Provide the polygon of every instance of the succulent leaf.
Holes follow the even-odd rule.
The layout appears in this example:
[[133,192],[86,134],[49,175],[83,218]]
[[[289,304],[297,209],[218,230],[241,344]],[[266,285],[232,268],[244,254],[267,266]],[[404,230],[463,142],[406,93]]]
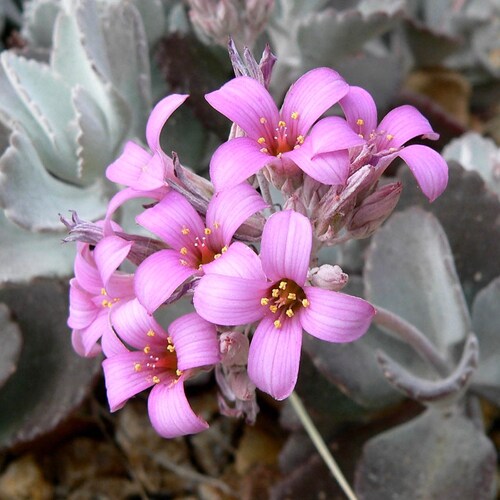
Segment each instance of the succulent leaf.
[[21,351],[22,343],[22,337],[19,328],[15,322],[11,320],[9,308],[4,304],[0,303],[0,389],[8,379],[16,371],[19,356]]

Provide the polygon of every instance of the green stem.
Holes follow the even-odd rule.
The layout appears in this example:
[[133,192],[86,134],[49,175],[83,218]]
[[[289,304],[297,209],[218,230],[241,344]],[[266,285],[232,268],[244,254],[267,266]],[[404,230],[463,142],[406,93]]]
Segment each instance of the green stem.
[[337,464],[326,444],[312,421],[303,404],[296,392],[293,392],[288,398],[308,435],[330,471],[349,500],[357,500],[354,493]]

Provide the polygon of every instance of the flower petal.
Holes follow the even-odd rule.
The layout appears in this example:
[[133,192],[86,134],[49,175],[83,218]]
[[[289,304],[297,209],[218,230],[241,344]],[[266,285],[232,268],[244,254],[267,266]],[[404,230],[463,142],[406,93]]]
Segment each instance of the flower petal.
[[219,258],[207,264],[203,265],[203,270],[205,274],[218,274],[228,276],[236,276],[242,278],[265,281],[266,277],[262,269],[261,260],[251,248],[240,242],[234,242],[229,247],[227,251]]
[[247,136],[255,141],[260,137],[265,136],[267,140],[272,138],[272,131],[277,125],[280,119],[277,107],[273,99],[265,87],[256,80],[245,76],[241,76],[229,81],[218,90],[210,93],[205,96],[210,105],[229,119],[239,125],[246,132]]
[[144,227],[161,238],[174,249],[179,250],[185,246],[191,246],[196,237],[203,237],[205,226],[201,218],[196,211],[183,195],[171,190],[160,202],[153,207],[146,210],[136,218],[137,222]]
[[86,328],[81,330],[81,344],[83,347],[83,354],[86,357],[92,356],[92,352],[95,352],[95,345],[102,336],[107,334],[111,329],[108,310],[102,310],[97,316],[95,320]]
[[129,398],[137,394],[150,387],[154,384],[148,370],[137,369],[134,367],[145,366],[148,362],[150,357],[141,351],[130,352],[123,353],[112,356],[103,361],[103,366],[108,400],[111,412],[113,412],[121,408]]
[[254,140],[247,137],[238,137],[222,144],[214,153],[210,161],[210,177],[216,190],[219,191],[231,188],[243,182],[256,173],[267,164],[274,160],[274,157],[260,151],[259,144]]
[[217,331],[215,326],[202,318],[196,313],[191,313],[183,316],[172,322],[168,329],[170,335],[171,335],[178,362],[178,369],[183,370],[217,364],[220,360],[219,344],[217,336]]
[[251,186],[247,183],[243,183],[232,188],[214,194],[208,205],[206,217],[206,225],[212,230],[211,241],[215,243],[215,239],[219,240],[220,247],[228,245],[237,229],[253,214],[263,209],[267,206],[259,193]]
[[371,95],[365,90],[359,87],[354,86],[350,86],[349,91],[339,102],[346,117],[348,123],[352,130],[362,135],[365,139],[369,139],[369,134],[375,130],[377,126],[377,112],[376,105]]
[[[167,336],[163,329],[153,317],[146,310],[136,298],[119,307],[111,312],[111,323],[121,339],[134,348],[141,350],[147,345],[153,344],[160,349],[164,348]],[[149,332],[154,332],[154,336],[148,336]]]
[[434,140],[439,138],[439,134],[435,133],[427,119],[415,108],[409,105],[403,105],[392,110],[384,117],[377,128],[377,132],[378,136],[376,142],[378,151],[382,151],[391,148],[398,148],[414,137],[421,136]]
[[265,311],[259,301],[265,294],[269,285],[266,281],[245,279],[239,277],[210,274],[202,277],[195,290],[193,302],[196,310],[201,317],[213,323],[223,325],[241,325],[253,322],[261,318]]
[[363,299],[334,291],[326,290],[315,287],[304,287],[304,291],[309,302],[309,306],[301,309],[299,315],[302,326],[308,333],[320,339],[332,342],[350,342],[362,336],[367,330],[375,313],[373,306]]
[[97,243],[94,250],[94,257],[100,276],[105,288],[108,281],[111,276],[125,260],[134,242],[124,240],[118,236],[112,235],[104,238]]
[[178,107],[187,99],[188,95],[171,94],[160,101],[155,105],[149,117],[146,128],[146,134],[147,142],[151,150],[154,152],[161,150],[160,141],[160,134],[167,120]]
[[127,186],[133,186],[140,175],[142,167],[150,161],[152,155],[149,153],[140,146],[132,141],[128,141],[125,145],[123,152],[116,160],[107,167],[106,172],[106,176],[110,181]]
[[165,438],[171,438],[200,432],[208,428],[208,424],[201,418],[194,413],[187,400],[184,390],[184,386],[181,380],[169,385],[165,384],[157,384],[152,390],[148,399],[148,412],[152,425],[158,434]]
[[72,346],[74,350],[79,356],[84,357],[88,357],[88,358],[97,356],[101,351],[101,346],[96,343],[91,349],[87,352],[83,344],[83,331],[75,329],[72,332],[71,338]]
[[129,352],[127,348],[121,341],[111,327],[110,329],[106,331],[105,335],[102,336],[101,341],[102,350],[106,357],[110,357],[115,355],[124,353]]
[[293,279],[300,287],[304,284],[309,266],[312,244],[312,230],[310,222],[307,218],[297,212],[290,210],[286,210],[274,214],[269,218],[264,227],[261,246],[261,258],[263,269],[267,277],[273,281],[285,278]]
[[266,316],[257,327],[250,344],[248,364],[248,373],[250,378],[259,389],[269,394],[277,400],[282,400],[289,396],[296,384],[299,369],[302,337],[302,328],[296,317],[285,320],[280,330],[274,326],[272,316]]
[[75,258],[74,269],[75,277],[81,289],[86,291],[93,295],[97,295],[101,293],[103,286],[102,280],[97,269],[93,256],[87,244],[82,244],[77,253]]
[[[330,68],[323,67],[311,70],[306,73],[295,82],[290,88],[285,97],[281,112],[281,117],[287,125],[290,134],[295,137],[300,134],[305,135],[316,120],[327,110],[347,94],[349,87],[339,74]],[[295,114],[299,115],[294,119]]]
[[70,290],[69,295],[70,299],[69,310],[69,315],[67,323],[70,328],[77,329],[83,329],[90,325],[95,319],[98,313],[98,309],[88,293],[81,288],[76,278],[70,279]]
[[193,269],[189,267],[180,264],[178,251],[168,249],[156,252],[144,260],[137,269],[135,276],[135,293],[140,302],[146,309],[151,314],[170,297],[177,287],[193,274]]
[[432,202],[445,191],[448,181],[448,166],[445,160],[440,154],[428,147],[423,145],[411,145],[401,149],[397,154],[409,167],[426,197]]
[[162,199],[169,190],[169,187],[166,186],[155,190],[150,190],[142,191],[131,188],[127,188],[122,190],[115,194],[109,202],[106,214],[106,221],[108,221],[117,209],[128,200],[139,198],[152,198],[156,200]]

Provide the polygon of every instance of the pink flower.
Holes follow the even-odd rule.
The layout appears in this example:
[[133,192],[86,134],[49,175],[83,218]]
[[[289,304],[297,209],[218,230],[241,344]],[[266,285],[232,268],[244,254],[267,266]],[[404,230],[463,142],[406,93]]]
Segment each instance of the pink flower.
[[102,337],[102,346],[105,353],[115,352],[120,346],[111,327],[110,318],[110,313],[120,307],[126,302],[134,298],[133,276],[116,270],[127,256],[133,243],[112,235],[101,239],[92,252],[88,244],[78,243],[78,249],[74,266],[75,278],[70,280],[70,300],[68,326],[73,329],[72,334],[73,347],[78,354],[86,357],[96,355],[101,349],[97,343]]
[[234,234],[241,224],[249,217],[266,206],[260,195],[249,184],[241,184],[229,190],[214,195],[208,205],[205,222],[185,198],[175,191],[171,191],[156,205],[137,217],[137,222],[164,240],[171,248],[157,252],[145,259],[136,272],[136,295],[150,314],[169,298],[176,288],[193,275],[200,275],[212,262],[220,257],[226,252]]
[[172,159],[163,152],[160,143],[160,134],[166,122],[172,114],[186,99],[188,95],[171,94],[158,102],[152,111],[146,126],[146,139],[151,152],[149,152],[134,142],[129,140],[125,145],[123,153],[107,168],[106,175],[109,180],[129,187],[115,194],[109,204],[107,218],[109,218],[119,206],[129,199],[141,197],[148,197],[156,199],[161,199],[169,189],[164,179],[173,176],[174,168]]
[[228,251],[223,261],[217,261],[199,282],[194,294],[194,304],[198,313],[208,321],[223,325],[241,325],[258,321],[250,346],[248,365],[249,376],[256,386],[279,400],[286,398],[294,388],[298,373],[303,329],[317,338],[331,342],[349,342],[358,338],[366,332],[375,311],[369,303],[359,298],[306,284],[312,245],[312,229],[309,220],[299,213],[287,210],[271,216],[264,227],[260,258],[248,247],[235,242]]
[[370,94],[362,88],[351,86],[348,94],[340,100],[340,104],[352,129],[368,141],[368,145],[372,148],[372,159],[365,162],[377,166],[379,176],[395,158],[399,157],[406,162],[416,179],[423,192],[430,201],[434,201],[445,189],[448,181],[448,167],[442,156],[432,149],[423,145],[417,145],[403,146],[406,142],[418,136],[434,140],[440,136],[433,131],[427,119],[413,106],[405,105],[396,108],[389,112],[377,127],[377,113],[376,106]]
[[314,125],[320,116],[348,92],[348,85],[336,72],[328,68],[319,68],[310,71],[301,77],[289,90],[280,111],[266,88],[254,79],[244,76],[233,79],[218,90],[206,95],[207,101],[216,109],[238,125],[246,133],[246,137],[238,137],[223,144],[214,153],[210,165],[210,175],[216,190],[223,190],[242,182],[265,166],[270,165],[281,173],[296,174],[297,167],[316,180],[329,185],[345,183],[349,170],[348,148],[361,144],[365,141],[351,131],[344,119],[333,117],[326,118]]
[[125,343],[136,350],[118,353],[107,358],[103,363],[108,400],[112,413],[122,407],[129,398],[152,386],[148,399],[148,412],[153,427],[162,437],[169,438],[196,433],[208,428],[208,424],[194,413],[187,400],[184,389],[184,382],[195,374],[201,368],[213,365],[220,360],[217,336],[215,326],[202,319],[195,313],[185,315],[172,322],[167,333],[143,308],[136,299],[120,309],[113,319],[113,325]]

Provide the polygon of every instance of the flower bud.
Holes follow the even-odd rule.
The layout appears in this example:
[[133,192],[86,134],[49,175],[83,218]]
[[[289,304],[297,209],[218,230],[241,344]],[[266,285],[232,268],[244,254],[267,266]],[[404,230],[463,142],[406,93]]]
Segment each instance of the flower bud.
[[242,333],[238,331],[231,331],[222,333],[219,340],[220,342],[220,351],[222,358],[222,364],[227,367],[232,366],[245,366],[248,360],[249,344],[248,338]]
[[308,277],[312,285],[328,290],[337,291],[341,290],[348,282],[348,275],[342,271],[342,269],[337,265],[324,264],[324,265],[310,269]]
[[384,186],[378,189],[363,200],[361,204],[356,210],[348,225],[348,229],[353,238],[364,238],[370,236],[387,218],[392,213],[398,202],[402,191],[402,185],[399,181]]

